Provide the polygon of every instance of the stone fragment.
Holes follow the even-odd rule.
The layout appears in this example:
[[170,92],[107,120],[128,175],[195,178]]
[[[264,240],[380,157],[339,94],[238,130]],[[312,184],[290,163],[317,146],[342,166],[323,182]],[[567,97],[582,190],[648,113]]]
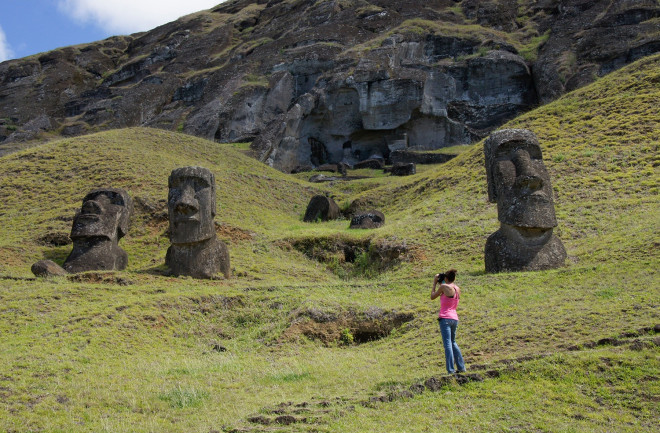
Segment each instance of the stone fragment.
[[390,153],[389,158],[392,164],[401,163],[430,164],[437,164],[444,163],[454,158],[456,155],[445,154],[429,152],[423,152],[404,150],[396,150]]
[[316,195],[309,202],[303,221],[306,222],[314,222],[318,220],[324,221],[333,220],[339,218],[341,214],[338,206],[332,198],[322,195]]
[[31,270],[34,275],[38,277],[43,277],[62,276],[67,275],[66,270],[61,267],[54,262],[50,260],[40,260],[32,265]]
[[91,191],[84,197],[82,207],[74,218],[70,237],[73,242],[73,249],[65,261],[63,266],[65,270],[71,273],[83,272],[93,270],[124,270],[128,263],[128,257],[126,252],[118,246],[119,240],[127,234],[130,217],[132,213],[132,200],[124,189],[110,188],[102,188]]
[[355,165],[354,163],[354,169],[362,169],[366,168],[375,169],[383,169],[384,167],[384,162],[382,159],[378,158],[371,158],[356,163]]
[[230,278],[230,262],[228,249],[224,242],[217,239],[214,223],[216,208],[215,177],[211,171],[202,167],[184,167],[173,170],[169,178],[168,211],[170,226],[170,237],[171,245],[167,252],[165,261],[170,273],[174,275],[183,275],[199,278],[209,279],[221,272],[225,278]]
[[412,175],[416,173],[416,165],[413,163],[394,163],[391,169],[391,175],[398,176],[403,176]]
[[540,146],[536,137],[531,131],[522,129],[505,129],[493,133],[484,143],[484,148],[489,201],[497,203],[500,229],[488,238],[485,249],[485,272],[528,271],[556,268],[563,265],[566,257],[566,252],[561,242],[553,233],[553,228],[557,226],[550,179],[543,162]]
[[370,210],[372,211],[358,213],[352,217],[349,229],[350,228],[355,229],[371,229],[381,227],[385,221],[385,217],[383,213],[379,211],[375,210]]
[[322,171],[335,173],[339,171],[338,165],[336,164],[323,164],[318,166],[314,169],[317,171]]

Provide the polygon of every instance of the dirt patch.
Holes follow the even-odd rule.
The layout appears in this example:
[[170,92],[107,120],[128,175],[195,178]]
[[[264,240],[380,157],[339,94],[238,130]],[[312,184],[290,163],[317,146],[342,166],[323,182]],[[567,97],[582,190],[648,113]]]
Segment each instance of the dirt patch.
[[256,233],[246,230],[240,228],[226,223],[216,223],[216,232],[221,239],[225,240],[229,240],[232,242],[250,241],[254,239],[257,235]]
[[326,345],[347,345],[367,343],[387,337],[393,330],[414,319],[413,313],[391,311],[387,312],[377,308],[360,313],[352,312],[326,312],[315,309],[310,309],[297,312],[292,324],[283,334],[281,339],[289,341],[298,339],[302,337],[323,342]]
[[164,199],[157,200],[145,197],[135,196],[133,202],[134,218],[140,218],[154,222],[159,221],[167,221],[168,219],[167,201]]
[[136,196],[133,200],[133,214],[131,217],[131,225],[137,225],[138,220],[145,229],[147,235],[152,236],[160,235],[163,236],[168,236],[169,224],[169,220],[166,199],[160,199],[157,200],[144,197]]
[[[271,407],[265,407],[261,409],[259,414],[248,417],[247,421],[252,424],[256,424],[262,426],[270,426],[300,424],[318,424],[326,417],[332,413],[338,416],[342,416],[355,410],[354,406],[348,403],[341,398],[337,397],[333,401],[323,400],[315,400],[307,401],[295,404],[292,402],[284,402]],[[249,431],[265,431],[260,429],[258,430],[246,430]]]
[[410,245],[406,241],[395,238],[374,240],[370,238],[364,239],[353,239],[336,236],[328,237],[296,239],[283,241],[278,245],[282,248],[288,245],[292,248],[301,252],[310,259],[327,264],[329,269],[341,277],[373,276],[396,266],[403,262],[412,262],[424,256],[420,249]]
[[68,276],[68,279],[73,282],[93,283],[100,284],[116,284],[122,286],[126,286],[134,284],[133,282],[125,278],[117,276],[111,273],[89,272],[84,273],[76,274]]
[[68,245],[72,243],[68,233],[60,232],[50,232],[45,235],[38,238],[37,241],[43,245],[50,246],[54,246],[56,247]]

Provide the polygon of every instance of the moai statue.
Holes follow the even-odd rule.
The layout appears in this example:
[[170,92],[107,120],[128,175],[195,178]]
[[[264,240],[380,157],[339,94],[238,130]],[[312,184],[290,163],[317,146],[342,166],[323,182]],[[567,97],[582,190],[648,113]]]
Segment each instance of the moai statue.
[[562,243],[553,233],[553,228],[557,226],[553,200],[553,192],[548,174],[542,159],[541,149],[537,139],[532,131],[521,129],[505,129],[493,133],[484,143],[484,149],[489,201],[497,203],[500,228],[488,238],[485,248],[485,270],[490,273],[508,271],[526,271],[556,268],[562,266],[566,258],[566,252]]
[[123,189],[107,188],[92,190],[84,197],[82,207],[74,218],[70,237],[73,242],[73,249],[65,261],[63,266],[65,270],[71,273],[75,273],[93,270],[122,270],[126,268],[128,261],[127,253],[118,246],[118,241],[127,234],[129,222],[132,211],[132,202],[127,192]]
[[324,195],[316,195],[310,200],[303,219],[304,222],[314,222],[318,220],[325,221],[338,219],[341,215],[340,209],[333,199]]
[[171,244],[166,255],[166,264],[172,275],[185,275],[197,278],[211,278],[220,271],[226,279],[230,277],[230,265],[228,249],[224,243],[217,239],[214,222],[216,211],[216,192],[214,175],[208,169],[200,167],[184,167],[173,170],[169,178],[168,210],[170,225],[170,236]]

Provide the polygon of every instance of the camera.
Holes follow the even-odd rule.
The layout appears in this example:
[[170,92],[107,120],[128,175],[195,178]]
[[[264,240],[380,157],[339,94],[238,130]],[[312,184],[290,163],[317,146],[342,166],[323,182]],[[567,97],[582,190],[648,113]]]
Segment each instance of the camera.
[[444,273],[439,273],[438,276],[438,280],[437,278],[438,283],[442,283],[445,279],[446,278],[446,274]]

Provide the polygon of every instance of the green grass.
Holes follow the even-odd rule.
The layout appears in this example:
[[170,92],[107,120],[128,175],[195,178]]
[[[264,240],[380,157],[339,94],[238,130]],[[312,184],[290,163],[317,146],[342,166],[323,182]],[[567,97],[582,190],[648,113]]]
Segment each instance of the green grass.
[[[326,432],[499,431],[652,432],[657,429],[660,361],[656,325],[660,324],[659,257],[660,232],[657,103],[660,98],[660,55],[643,60],[519,118],[506,126],[531,128],[539,138],[555,193],[559,235],[570,256],[562,269],[492,275],[484,273],[483,249],[487,236],[498,228],[496,205],[488,203],[481,144],[463,148],[458,156],[444,165],[420,167],[416,176],[392,177],[365,170],[363,180],[320,185],[273,170],[244,155],[245,145],[223,145],[176,133],[136,128],[50,142],[0,158],[0,397],[0,432],[218,432],[241,431]],[[169,171],[184,165],[203,165],[216,173],[219,235],[229,243],[234,279],[209,281],[159,276],[168,244],[165,223],[138,205],[128,236],[120,242],[131,258],[126,271],[85,274],[76,279],[32,280],[29,267],[36,260],[50,257],[61,264],[71,247],[45,246],[38,239],[48,233],[69,233],[72,217],[86,191],[99,186],[123,187],[137,200],[163,212]],[[458,339],[470,370],[485,379],[463,385],[450,381],[436,392],[402,393],[432,377],[441,378],[445,370],[436,319],[438,305],[428,300],[432,274],[453,267],[459,269],[458,284],[463,288]],[[314,260],[292,246],[297,241],[329,246],[336,241],[366,241],[404,243],[415,253],[397,266],[380,272],[364,258],[348,269],[338,253],[330,263]],[[348,230],[348,220],[308,224],[301,222],[309,198],[327,191],[343,206],[358,198],[385,212],[386,225],[374,231]],[[383,338],[360,345],[357,323],[382,326],[384,314],[406,313],[413,318]],[[327,342],[308,338],[300,329],[327,330],[334,325],[339,339]]]

